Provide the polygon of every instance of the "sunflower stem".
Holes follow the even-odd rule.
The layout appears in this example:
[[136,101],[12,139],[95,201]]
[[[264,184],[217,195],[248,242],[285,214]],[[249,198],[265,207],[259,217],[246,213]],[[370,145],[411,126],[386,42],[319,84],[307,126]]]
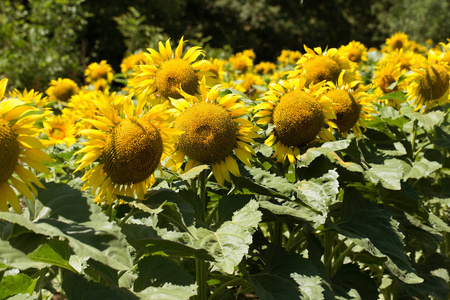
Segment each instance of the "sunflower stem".
[[[415,150],[415,143],[416,137],[418,126],[418,121],[416,118],[413,123],[412,135],[411,140],[411,152],[414,156]],[[412,157],[413,159],[415,158],[413,157]]]
[[130,217],[138,212],[135,207],[132,207],[129,213],[120,221],[118,225],[121,227],[125,224],[125,223]]
[[[207,284],[208,276],[208,267],[207,262],[201,259],[196,258],[195,262],[196,268],[196,279],[198,288],[196,300],[207,300],[209,295],[208,282]],[[200,210],[198,213],[199,223],[204,224],[207,222],[206,218],[207,202],[208,202],[206,190],[207,176],[206,170],[204,170],[199,174],[198,194],[201,200]]]

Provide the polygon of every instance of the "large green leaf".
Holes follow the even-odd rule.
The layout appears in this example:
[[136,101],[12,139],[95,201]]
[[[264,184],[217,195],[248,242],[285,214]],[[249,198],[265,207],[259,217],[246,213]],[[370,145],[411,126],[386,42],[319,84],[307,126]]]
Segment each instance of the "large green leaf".
[[54,265],[60,267],[62,267],[71,271],[76,272],[76,270],[71,266],[69,262],[70,256],[70,250],[67,242],[56,239],[49,239],[46,243],[42,244],[38,249],[28,255],[32,260],[46,263],[50,265]]
[[387,213],[376,205],[365,198],[360,192],[353,188],[349,187],[344,192],[342,212],[340,221],[333,225],[338,232],[351,240],[357,245],[361,247],[376,257],[385,258],[385,265],[390,272],[405,283],[412,284],[422,283],[423,279],[416,275],[416,271],[412,267],[410,262],[404,251],[404,245],[396,224]]
[[31,295],[35,289],[36,283],[38,279],[36,277],[35,279],[31,278],[25,274],[20,273],[16,275],[11,275],[2,277],[0,283],[0,299],[5,299],[12,296],[19,294],[27,294]]
[[188,286],[196,283],[195,281],[189,272],[173,261],[167,258],[159,256],[148,256],[139,261],[138,265],[139,275],[134,284],[134,291],[139,292],[151,286],[156,287],[161,287],[166,283],[170,283],[179,286]]
[[252,235],[261,220],[262,213],[258,211],[258,203],[254,200],[252,200],[241,209],[235,212],[231,221],[224,222],[216,231],[212,231],[205,228],[198,228],[195,237],[190,241],[194,246],[201,249],[206,249],[215,259],[213,263],[213,270],[217,269],[226,273],[231,274],[234,272],[235,268],[240,262],[244,255],[248,253],[249,246],[252,242]]
[[316,268],[309,260],[304,258],[297,254],[288,254],[285,249],[278,246],[269,245],[263,256],[265,259],[265,269],[260,273],[250,274],[249,279],[256,294],[261,299],[271,299],[275,300],[280,299],[334,299],[333,294],[326,279],[322,278],[319,271]]
[[142,291],[137,294],[141,299],[150,300],[186,300],[191,299],[191,297],[196,295],[197,291],[197,285],[193,284],[188,286],[183,286],[175,285],[170,283],[166,283],[159,287],[149,287]]
[[405,169],[410,170],[410,166],[406,162],[396,159],[386,159],[382,165],[378,164],[370,164],[371,168],[365,172],[365,177],[370,181],[376,184],[380,183],[384,188],[395,190],[401,190],[401,182]]
[[358,265],[354,264],[344,264],[336,273],[333,279],[333,288],[335,292],[345,299],[348,299],[352,290],[356,290],[360,298],[366,300],[377,300],[379,292],[377,286],[375,282],[370,275],[363,273],[360,269]]
[[141,298],[124,288],[108,287],[97,282],[89,281],[83,276],[77,275],[71,272],[66,272],[63,277],[63,284],[62,286],[69,300],[74,299],[97,299],[120,300],[136,300]]
[[39,189],[39,193],[34,205],[31,209],[30,215],[32,220],[28,219],[25,214],[21,215],[8,212],[0,212],[0,218],[20,226],[34,233],[49,237],[66,239],[76,255],[83,258],[92,258],[117,270],[127,270],[133,267],[125,237],[120,231],[120,227],[108,221],[107,217],[102,213],[101,208],[94,203],[89,197],[84,197],[80,191],[73,189],[64,183],[45,183],[46,190]]
[[199,249],[190,246],[186,243],[182,243],[185,234],[169,232],[161,230],[162,233],[167,233],[166,238],[161,237],[153,227],[153,224],[147,220],[133,220],[134,224],[126,223],[122,229],[130,244],[138,250],[145,249],[145,252],[152,254],[163,254],[177,257],[196,258],[207,260],[215,260],[205,249]]
[[255,195],[249,194],[236,194],[234,195],[228,195],[221,197],[221,198],[218,204],[218,224],[222,224],[223,222],[231,220],[232,216],[233,216],[234,212],[244,207],[250,200],[255,199]]
[[430,161],[424,158],[419,161],[416,161],[412,162],[412,166],[409,170],[405,170],[405,174],[404,179],[405,181],[410,178],[418,179],[429,176],[429,175],[438,170],[443,166],[439,163],[434,161]]
[[29,258],[26,254],[19,250],[11,246],[9,242],[0,240],[0,271],[12,268],[15,268],[20,270],[24,270],[30,268],[39,268],[37,269],[43,268],[50,265],[42,262],[36,262]]

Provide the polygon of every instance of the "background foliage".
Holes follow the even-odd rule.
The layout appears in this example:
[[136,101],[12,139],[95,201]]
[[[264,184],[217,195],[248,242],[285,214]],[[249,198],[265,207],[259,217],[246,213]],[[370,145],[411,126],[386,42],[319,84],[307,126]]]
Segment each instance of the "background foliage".
[[157,42],[168,37],[178,39],[183,35],[193,43],[207,50],[209,56],[217,56],[219,52],[213,50],[218,48],[227,50],[222,55],[253,48],[257,56],[256,60],[267,60],[274,61],[282,49],[303,50],[303,45],[336,47],[354,40],[360,41],[368,47],[378,47],[386,38],[397,31],[407,32],[411,39],[421,43],[430,38],[437,42],[445,42],[450,33],[450,15],[449,4],[445,1],[432,0],[420,1],[369,0],[295,1],[271,0],[220,0],[216,1],[196,0],[181,1],[177,0],[110,0],[106,6],[103,1],[85,0],[7,0],[0,3],[0,76],[9,78],[10,87],[39,89],[43,92],[52,78],[69,77],[81,83],[83,69],[91,62],[98,62],[105,59],[117,70],[123,57],[137,50],[155,46]]

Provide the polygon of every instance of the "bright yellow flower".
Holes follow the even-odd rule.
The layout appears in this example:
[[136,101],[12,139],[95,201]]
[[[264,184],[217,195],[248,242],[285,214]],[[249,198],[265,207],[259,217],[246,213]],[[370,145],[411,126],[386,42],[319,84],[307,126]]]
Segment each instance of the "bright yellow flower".
[[50,87],[46,90],[46,94],[49,96],[49,100],[56,101],[67,102],[72,96],[77,94],[79,92],[79,88],[78,86],[73,80],[66,78],[62,79],[60,78],[57,80],[51,80],[50,85]]
[[279,62],[281,67],[285,67],[287,65],[296,65],[297,61],[302,57],[302,53],[300,51],[286,50],[282,50],[280,55],[277,57],[277,61]]
[[13,91],[9,93],[10,98],[12,98],[16,97],[22,101],[26,103],[30,103],[35,105],[36,107],[43,108],[47,105],[49,104],[49,98],[47,97],[43,97],[43,94],[34,90],[34,89],[29,90],[29,91],[25,88],[23,92],[21,92],[15,88]]
[[146,58],[143,51],[140,52],[136,53],[128,56],[123,59],[120,65],[121,68],[121,72],[125,74],[126,77],[128,77],[130,71],[132,71],[135,66],[146,62]]
[[84,74],[86,79],[87,84],[88,83],[94,83],[97,81],[101,80],[106,81],[107,84],[111,83],[113,79],[114,75],[114,71],[111,66],[111,65],[108,64],[106,60],[103,60],[99,63],[95,62],[90,64],[86,69]]
[[44,145],[48,146],[53,145],[63,144],[67,146],[71,146],[73,144],[77,141],[76,136],[77,131],[74,123],[70,120],[68,116],[63,114],[61,115],[56,115],[48,116],[43,122],[44,129],[44,133],[47,139],[42,139],[41,141]]
[[344,78],[345,82],[353,81],[355,76],[354,72],[357,64],[353,62],[335,48],[328,49],[324,53],[321,48],[317,47],[313,50],[304,45],[306,52],[297,63],[296,71],[290,73],[289,78],[293,78],[306,77],[306,86],[324,81],[328,81],[337,82],[339,75],[343,70],[347,71]]
[[254,107],[257,124],[272,124],[276,126],[264,143],[270,146],[275,145],[275,150],[274,155],[279,162],[283,162],[287,159],[292,163],[300,159],[300,149],[315,142],[324,141],[329,141],[335,139],[330,130],[337,127],[331,120],[336,118],[331,100],[319,96],[323,94],[324,82],[309,86],[309,88],[305,88],[305,83],[306,79],[304,77],[299,79],[294,79],[270,84],[268,90],[262,99],[264,101]]
[[367,61],[367,49],[364,44],[358,41],[351,41],[349,44],[341,46],[339,49],[350,61],[360,64],[366,61]]
[[124,101],[120,115],[104,97],[93,100],[102,114],[86,120],[96,128],[83,130],[78,133],[89,139],[76,154],[85,154],[82,158],[78,160],[79,165],[76,171],[92,166],[81,179],[85,182],[83,190],[92,188],[92,194],[96,195],[95,202],[106,202],[110,204],[117,199],[117,195],[133,197],[144,199],[145,193],[155,182],[154,172],[173,151],[172,145],[178,132],[170,128],[170,124],[167,120],[166,104],[157,105],[150,109],[147,113],[143,114],[142,105],[135,107],[130,97]]
[[204,76],[211,81],[213,74],[209,71],[211,62],[207,60],[199,58],[204,56],[204,52],[201,48],[197,46],[189,48],[183,56],[183,46],[185,42],[182,37],[174,52],[170,44],[170,39],[166,41],[165,47],[161,41],[159,44],[159,52],[150,48],[147,50],[151,53],[144,53],[147,59],[146,63],[138,65],[135,69],[129,81],[130,90],[132,95],[138,95],[140,99],[148,99],[153,96],[162,99],[159,101],[170,98],[180,98],[179,88],[191,95],[196,94],[200,81]]
[[0,81],[0,187],[0,211],[9,211],[8,202],[15,212],[20,213],[21,209],[17,194],[12,187],[30,200],[34,199],[33,195],[37,195],[37,192],[33,184],[39,187],[44,188],[36,176],[28,167],[30,167],[40,173],[50,173],[44,163],[53,161],[48,155],[41,150],[44,146],[37,138],[40,128],[34,124],[42,118],[40,110],[15,98],[3,99],[4,94],[7,82],[7,78]]
[[450,78],[449,74],[450,68],[447,63],[442,60],[442,56],[437,55],[434,51],[430,50],[428,54],[428,59],[419,63],[412,69],[413,73],[408,75],[405,81],[409,86],[407,94],[408,100],[412,100],[412,106],[415,106],[415,110],[419,110],[423,107],[422,113],[436,106],[445,104],[449,99],[449,92]]
[[253,59],[250,57],[241,52],[239,52],[229,58],[229,61],[234,71],[241,72],[239,73],[244,73],[250,70],[253,65]]
[[385,40],[385,47],[382,48],[383,53],[389,53],[396,50],[400,49],[409,50],[411,47],[411,43],[409,40],[408,35],[402,32],[397,32]]
[[[402,91],[407,88],[405,81],[398,83],[399,79],[402,74],[400,67],[400,63],[395,64],[387,60],[382,60],[375,66],[374,77],[372,81],[374,89],[374,94],[380,97],[393,92]],[[395,107],[399,109],[402,102],[402,97],[397,99],[383,99],[382,101],[387,105]]]
[[217,85],[208,90],[203,81],[200,86],[201,99],[181,91],[184,98],[171,100],[176,117],[175,128],[183,132],[180,136],[176,151],[173,156],[174,163],[173,167],[179,169],[185,160],[186,155],[189,159],[183,171],[187,171],[200,164],[206,164],[211,165],[214,176],[219,184],[223,185],[225,180],[231,182],[230,172],[236,176],[241,176],[234,155],[246,165],[251,166],[250,159],[255,153],[251,145],[253,139],[259,136],[256,132],[257,128],[245,117],[248,111],[240,99],[240,95],[230,93],[222,97],[218,96],[222,86]]
[[351,129],[357,137],[363,137],[360,127],[361,126],[365,129],[364,120],[372,120],[374,118],[370,114],[377,114],[377,112],[374,108],[372,102],[372,96],[367,93],[371,85],[364,86],[361,81],[354,81],[350,83],[345,83],[343,80],[343,73],[341,73],[337,83],[337,85],[331,82],[327,82],[327,88],[326,92],[322,97],[331,100],[336,118],[331,120],[337,125],[339,130],[344,137],[347,137],[347,134]]
[[246,73],[237,77],[233,85],[235,89],[243,93],[247,96],[252,100],[254,100],[262,96],[265,90],[265,83],[258,75],[250,73]]
[[263,75],[267,74],[271,74],[275,71],[276,67],[276,66],[274,63],[270,62],[265,62],[263,61],[256,65],[255,66],[254,71],[258,74]]

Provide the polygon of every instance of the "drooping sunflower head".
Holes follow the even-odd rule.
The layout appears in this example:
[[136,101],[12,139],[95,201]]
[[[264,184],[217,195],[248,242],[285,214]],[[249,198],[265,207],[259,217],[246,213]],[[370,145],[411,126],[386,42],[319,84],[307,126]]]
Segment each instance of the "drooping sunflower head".
[[186,156],[188,160],[183,171],[187,171],[196,165],[203,164],[211,165],[213,173],[218,183],[222,185],[225,181],[231,181],[230,172],[236,176],[240,176],[239,169],[235,157],[244,163],[250,166],[250,157],[255,154],[251,144],[257,136],[256,128],[246,117],[248,110],[241,101],[239,95],[230,93],[223,96],[218,95],[223,86],[217,85],[208,90],[202,81],[201,88],[201,96],[196,97],[180,91],[185,98],[177,99],[172,99],[172,104],[175,108],[176,121],[174,127],[182,132],[173,157],[174,162],[172,166],[178,169],[184,164]]
[[114,75],[114,71],[111,66],[111,65],[108,64],[106,60],[103,60],[99,63],[95,62],[90,64],[85,71],[84,75],[85,75],[86,82],[91,83],[95,83],[96,81],[103,80],[107,82],[108,84],[112,82]]
[[73,96],[77,94],[79,92],[79,88],[78,86],[73,80],[66,78],[62,79],[60,78],[57,80],[51,80],[50,85],[50,86],[46,91],[47,95],[49,96],[49,100],[57,101],[66,102]]
[[257,120],[257,124],[272,124],[276,126],[264,143],[271,146],[275,144],[275,155],[279,161],[284,162],[286,158],[293,164],[300,156],[300,149],[316,141],[327,141],[335,139],[330,131],[330,127],[335,129],[336,125],[329,120],[337,118],[333,111],[331,100],[320,97],[324,90],[324,82],[309,86],[309,88],[305,88],[305,78],[278,82],[270,84],[268,90],[262,99],[264,101],[254,107],[256,113],[254,116]]
[[430,50],[428,54],[428,61],[423,62],[413,69],[413,73],[409,75],[405,81],[409,84],[409,89],[407,94],[408,100],[413,100],[412,105],[415,106],[415,110],[420,110],[424,106],[422,113],[438,105],[442,105],[448,101],[450,78],[449,73],[450,69],[447,63],[442,62],[442,56],[437,55],[435,52]]
[[372,103],[372,99],[367,92],[371,85],[364,86],[361,81],[354,81],[350,83],[345,83],[343,80],[343,74],[341,74],[337,83],[328,82],[326,92],[321,96],[332,101],[334,111],[336,118],[331,120],[337,125],[339,132],[346,138],[348,132],[353,129],[353,133],[357,136],[362,137],[360,126],[364,127],[364,120],[368,120],[372,119],[372,115],[377,113],[374,108]]
[[87,120],[97,129],[85,129],[79,133],[89,139],[77,154],[84,153],[83,157],[78,161],[80,164],[76,171],[92,165],[93,167],[81,178],[85,182],[83,189],[92,188],[92,193],[97,195],[95,201],[111,203],[121,195],[143,199],[148,188],[154,184],[155,180],[154,172],[160,166],[160,162],[168,157],[173,150],[172,146],[175,136],[178,132],[170,127],[166,117],[167,113],[166,108],[168,103],[155,106],[143,115],[142,104],[135,107],[130,98],[124,101],[120,116],[115,108],[114,108],[105,97],[94,100],[102,114]]
[[149,99],[154,92],[162,99],[177,98],[182,97],[178,91],[180,89],[191,95],[196,93],[199,85],[199,81],[204,75],[209,83],[214,82],[213,73],[209,71],[212,63],[208,60],[203,59],[204,52],[201,48],[197,46],[189,48],[183,55],[183,47],[185,42],[182,37],[174,52],[170,44],[170,39],[166,41],[165,46],[161,41],[159,44],[159,52],[153,49],[148,49],[149,53],[145,53],[146,59],[145,63],[138,65],[135,69],[129,81],[130,90],[132,95],[136,94]]
[[346,82],[350,81],[354,78],[355,74],[356,63],[352,62],[335,48],[328,49],[327,51],[323,52],[321,48],[317,47],[313,50],[305,46],[304,47],[306,52],[297,63],[296,71],[290,73],[289,78],[305,77],[307,86],[311,84],[316,84],[322,81],[329,81],[336,82],[342,70],[347,70],[345,80]]
[[7,82],[7,78],[0,81],[0,187],[0,211],[9,211],[8,203],[17,213],[21,212],[21,209],[17,194],[12,187],[30,200],[34,200],[33,195],[38,194],[33,184],[39,187],[44,188],[34,173],[29,169],[31,168],[40,173],[50,173],[44,163],[53,161],[46,153],[41,150],[44,147],[37,137],[41,129],[35,124],[44,117],[40,110],[33,106],[15,98],[11,98],[3,99],[4,94]]
[[349,44],[341,46],[338,50],[345,55],[347,55],[347,58],[351,61],[359,64],[360,63],[367,61],[367,49],[364,44],[358,41],[351,41]]

